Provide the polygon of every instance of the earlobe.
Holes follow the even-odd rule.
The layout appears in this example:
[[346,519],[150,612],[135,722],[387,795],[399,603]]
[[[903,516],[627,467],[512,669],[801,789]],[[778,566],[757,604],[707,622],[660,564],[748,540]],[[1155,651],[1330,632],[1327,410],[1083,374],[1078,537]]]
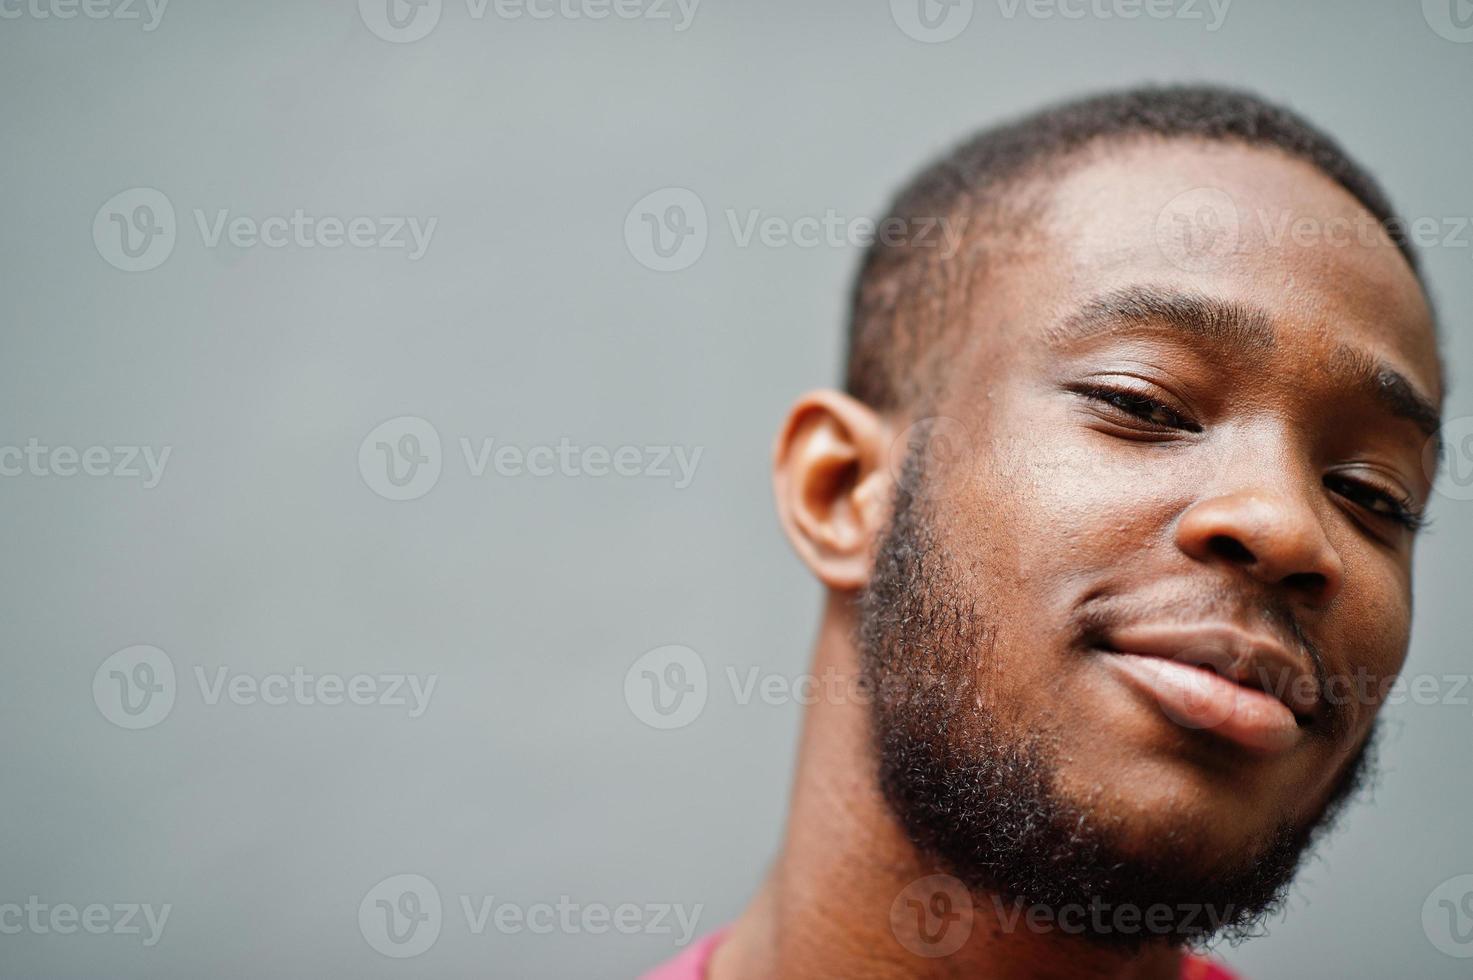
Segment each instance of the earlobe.
[[857,590],[867,583],[872,563],[873,547],[887,517],[893,482],[887,464],[892,425],[869,407],[838,391],[820,390],[807,393],[794,404],[778,435],[774,447],[773,478],[778,514],[787,536],[799,555],[821,581],[835,590]]

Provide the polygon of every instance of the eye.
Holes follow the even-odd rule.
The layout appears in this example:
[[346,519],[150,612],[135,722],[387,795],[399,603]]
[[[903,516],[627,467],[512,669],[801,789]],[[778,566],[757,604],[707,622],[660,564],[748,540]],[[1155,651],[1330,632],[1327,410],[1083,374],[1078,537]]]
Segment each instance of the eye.
[[1425,526],[1426,518],[1418,509],[1415,501],[1402,495],[1388,491],[1364,481],[1351,478],[1341,474],[1330,474],[1324,478],[1323,483],[1326,488],[1371,514],[1394,522],[1414,532]]
[[1141,392],[1118,387],[1091,384],[1075,388],[1076,393],[1111,408],[1115,412],[1129,417],[1133,420],[1146,423],[1150,427],[1159,431],[1176,430],[1196,433],[1202,431],[1201,426],[1187,418],[1162,402]]

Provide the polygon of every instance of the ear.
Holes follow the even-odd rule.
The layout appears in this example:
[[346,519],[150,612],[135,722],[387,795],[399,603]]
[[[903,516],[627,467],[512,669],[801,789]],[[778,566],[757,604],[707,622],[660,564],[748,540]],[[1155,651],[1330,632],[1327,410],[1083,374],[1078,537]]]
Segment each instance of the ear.
[[805,393],[793,406],[775,441],[773,479],[778,515],[792,546],[817,577],[833,590],[856,590],[866,585],[871,572],[874,546],[888,516],[893,485],[887,457],[893,437],[890,424],[873,410],[845,394],[827,389]]

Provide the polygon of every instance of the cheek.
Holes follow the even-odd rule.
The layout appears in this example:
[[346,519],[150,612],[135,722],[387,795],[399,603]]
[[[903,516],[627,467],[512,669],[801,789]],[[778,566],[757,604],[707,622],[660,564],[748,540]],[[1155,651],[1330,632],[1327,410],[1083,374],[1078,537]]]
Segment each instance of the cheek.
[[1098,442],[1100,435],[1058,422],[1023,435],[990,438],[966,465],[947,472],[930,499],[936,525],[967,597],[976,601],[996,640],[977,663],[979,688],[988,696],[996,715],[1034,722],[1062,685],[1082,682],[1075,671],[1061,669],[1070,652],[1071,612],[1083,588],[1152,546],[1162,524],[1164,507],[1150,493],[1149,462],[1110,463]]
[[1331,693],[1350,697],[1354,715],[1352,723],[1358,732],[1367,729],[1383,702],[1388,688],[1404,666],[1410,637],[1410,603],[1404,575],[1388,561],[1376,556],[1361,555],[1346,561],[1346,585],[1337,600],[1340,614],[1326,620],[1339,623],[1335,633],[1326,638],[1326,647],[1343,652],[1327,666],[1342,689]]
[[1012,583],[1046,590],[1080,580],[1091,580],[1136,553],[1152,548],[1171,523],[1172,469],[1182,464],[1180,458],[1168,459],[1157,447],[1107,442],[1108,438],[1065,419],[1051,419],[1024,434],[998,439],[972,475],[971,491],[963,495],[970,513],[957,515],[968,525],[992,540],[996,559],[990,573]]
[[1035,600],[1039,590],[1109,561],[1127,539],[1132,518],[1123,510],[1132,503],[1128,482],[1101,479],[1098,462],[1084,445],[1066,440],[1056,430],[990,439],[967,467],[950,474],[944,491],[935,501],[937,515],[956,551],[957,565],[970,570],[971,583],[1006,601],[1010,598]]

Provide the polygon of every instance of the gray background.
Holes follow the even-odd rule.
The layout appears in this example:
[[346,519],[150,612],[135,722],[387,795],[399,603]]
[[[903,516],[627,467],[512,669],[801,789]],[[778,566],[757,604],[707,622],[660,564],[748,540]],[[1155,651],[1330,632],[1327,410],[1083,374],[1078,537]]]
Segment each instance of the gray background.
[[[736,916],[779,841],[800,706],[734,703],[724,668],[792,676],[804,671],[821,592],[786,549],[772,516],[767,470],[770,437],[795,393],[836,377],[843,304],[857,249],[737,246],[724,213],[872,215],[910,169],[978,124],[1079,91],[1144,80],[1206,79],[1248,85],[1307,112],[1380,175],[1406,214],[1469,217],[1473,46],[1439,35],[1416,3],[1235,1],[1218,31],[1197,20],[1036,17],[982,1],[957,39],[924,44],[899,29],[885,0],[705,0],[684,32],[667,20],[471,17],[464,0],[446,0],[437,28],[416,43],[389,43],[370,32],[354,3],[174,1],[152,32],[135,19],[0,19],[5,316],[0,362],[0,444],[173,446],[163,480],[25,475],[0,479],[0,609],[5,625],[0,721],[0,901],[172,904],[160,944],[125,935],[0,935],[0,974],[8,977],[365,976],[627,977],[673,952],[672,935],[469,933],[456,897],[494,895],[497,902],[701,903],[700,933]],[[1249,977],[1464,977],[1473,961],[1443,955],[1424,934],[1422,903],[1440,882],[1473,871],[1472,717],[1464,703],[1392,708],[1383,782],[1303,876],[1272,935],[1226,953]],[[1443,494],[1419,550],[1412,672],[1467,674],[1470,504]],[[193,209],[255,215],[438,216],[428,254],[411,262],[403,250],[206,247],[194,225]],[[456,439],[516,444],[703,446],[696,479],[471,477]],[[422,718],[393,707],[205,703],[194,667],[242,674],[434,672],[439,684]],[[429,877],[446,903],[440,939],[415,960],[381,957],[359,932],[358,903],[380,879],[406,871]],[[444,441],[444,474],[425,497],[396,503],[373,492],[356,465],[360,442],[380,422],[403,414],[429,419]],[[706,710],[681,730],[653,730],[625,704],[624,673],[644,652],[669,643],[692,647],[712,672]],[[92,220],[111,195],[136,186],[162,190],[179,214],[174,251],[152,272],[122,273],[93,246]],[[625,246],[625,214],[649,191],[691,188],[710,214],[710,239],[698,262],[679,272],[651,272]],[[177,703],[160,724],[134,732],[112,725],[90,693],[107,655],[137,643],[165,650],[178,672]],[[1466,379],[1473,249],[1463,241],[1424,253],[1448,329],[1452,416],[1473,415]]]

